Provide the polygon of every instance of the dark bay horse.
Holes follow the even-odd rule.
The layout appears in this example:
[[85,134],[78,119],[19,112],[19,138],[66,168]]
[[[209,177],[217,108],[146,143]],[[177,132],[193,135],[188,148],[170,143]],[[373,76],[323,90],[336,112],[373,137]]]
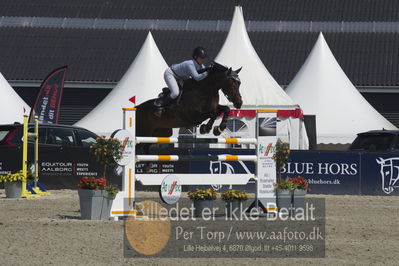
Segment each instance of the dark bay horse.
[[189,128],[199,125],[210,117],[207,123],[201,125],[200,130],[201,134],[209,133],[217,117],[223,113],[223,117],[219,126],[215,126],[213,131],[214,135],[220,135],[226,127],[228,116],[230,109],[228,106],[219,105],[219,90],[221,90],[230,102],[232,102],[235,108],[240,109],[242,105],[242,98],[239,91],[240,81],[238,75],[241,69],[234,71],[230,68],[214,63],[209,72],[208,76],[204,79],[200,81],[188,80],[184,82],[182,94],[178,103],[169,107],[166,107],[161,117],[154,115],[155,108],[154,103],[155,99],[149,100],[137,106],[136,136],[171,137],[173,128]]

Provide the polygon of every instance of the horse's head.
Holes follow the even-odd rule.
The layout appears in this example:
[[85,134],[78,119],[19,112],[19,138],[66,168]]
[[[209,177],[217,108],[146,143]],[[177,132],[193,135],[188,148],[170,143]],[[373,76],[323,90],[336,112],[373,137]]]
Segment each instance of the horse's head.
[[232,102],[235,108],[240,109],[243,103],[241,95],[239,89],[241,82],[238,75],[242,68],[236,70],[232,70],[232,68],[228,68],[215,62],[214,61],[211,72],[216,73],[222,84],[221,88],[224,94],[229,101]]

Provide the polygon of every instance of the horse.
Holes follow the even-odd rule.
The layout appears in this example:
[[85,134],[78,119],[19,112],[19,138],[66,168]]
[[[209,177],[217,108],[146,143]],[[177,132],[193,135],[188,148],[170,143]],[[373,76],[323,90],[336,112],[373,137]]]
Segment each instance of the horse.
[[[210,132],[215,121],[219,115],[223,114],[222,120],[219,126],[215,126],[212,133],[217,136],[221,134],[225,129],[227,125],[227,121],[230,108],[219,104],[219,90],[221,90],[230,102],[232,102],[235,108],[240,109],[242,105],[242,98],[239,89],[241,83],[238,74],[241,68],[236,71],[214,62],[207,77],[200,81],[190,79],[184,82],[181,94],[175,104],[171,103],[169,107],[165,107],[161,117],[153,115],[157,107],[153,104],[156,99],[149,100],[141,104],[136,107],[137,120],[136,135],[139,136],[168,137],[172,136],[172,128],[189,128],[200,125],[200,133],[205,134]],[[200,124],[208,119],[210,120],[205,124]]]

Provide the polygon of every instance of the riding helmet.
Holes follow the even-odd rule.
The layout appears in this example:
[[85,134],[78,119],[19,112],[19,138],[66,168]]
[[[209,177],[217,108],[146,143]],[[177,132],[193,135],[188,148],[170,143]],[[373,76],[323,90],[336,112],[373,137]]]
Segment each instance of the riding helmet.
[[193,51],[192,57],[195,59],[198,57],[206,58],[207,57],[207,53],[205,49],[202,47],[196,47]]

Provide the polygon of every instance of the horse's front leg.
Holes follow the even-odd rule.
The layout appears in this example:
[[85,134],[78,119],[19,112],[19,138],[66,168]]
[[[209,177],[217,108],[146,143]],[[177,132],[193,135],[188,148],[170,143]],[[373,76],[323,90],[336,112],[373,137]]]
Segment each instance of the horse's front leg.
[[215,126],[213,130],[213,134],[216,136],[218,136],[226,129],[227,125],[228,116],[230,111],[230,108],[227,106],[218,105],[218,115],[222,113],[223,113],[223,117],[221,122],[219,126]]

